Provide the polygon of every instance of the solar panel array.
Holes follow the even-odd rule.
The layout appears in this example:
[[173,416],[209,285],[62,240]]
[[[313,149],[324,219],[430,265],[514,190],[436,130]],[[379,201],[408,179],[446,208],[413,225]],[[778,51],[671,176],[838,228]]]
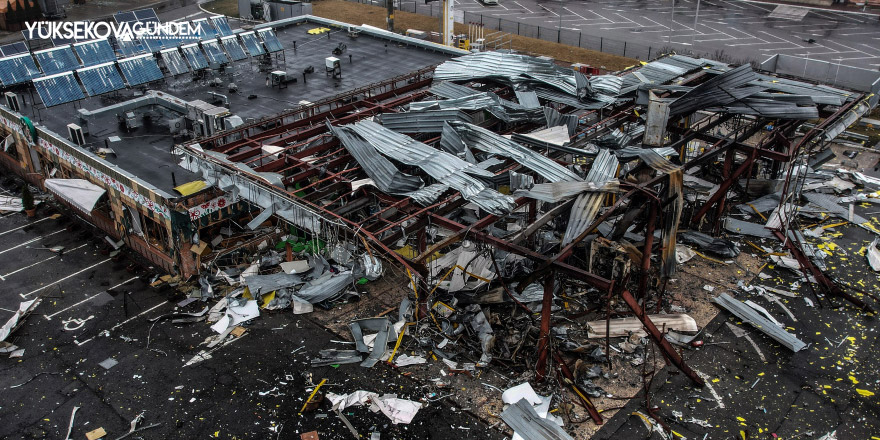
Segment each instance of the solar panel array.
[[217,64],[225,64],[229,62],[227,57],[223,50],[220,46],[218,41],[214,40],[209,41],[202,42],[202,47],[206,54],[210,63]]
[[162,79],[163,75],[155,59],[152,54],[146,54],[135,57],[123,59],[118,61],[119,67],[129,86],[134,86]]
[[74,44],[73,47],[85,67],[116,61],[116,57],[112,47],[107,39],[101,39],[88,42]]
[[200,26],[199,39],[215,38],[217,36],[217,32],[209,22],[207,18],[201,18],[203,19],[192,20],[191,22],[193,26]]
[[260,36],[265,44],[266,47],[270,53],[284,50],[283,49],[283,45],[274,33],[272,29],[263,29],[258,31]]
[[247,55],[235,36],[229,36],[221,39],[224,47],[230,58],[234,61],[238,61],[247,58]]
[[74,76],[73,72],[66,72],[35,79],[34,78],[33,83],[45,106],[49,107],[85,98],[79,84]]
[[5,57],[29,52],[27,45],[23,42],[14,42],[16,43],[7,44],[0,47],[0,54]]
[[34,57],[45,75],[50,75],[62,72],[68,72],[81,66],[70,45],[56,48],[33,52]]
[[113,62],[103,63],[98,65],[77,70],[76,73],[80,81],[90,96],[94,96],[125,88],[123,80]]
[[193,70],[199,70],[204,69],[208,67],[208,63],[205,57],[200,49],[197,43],[182,46],[181,48],[189,64]]
[[[195,25],[201,25],[201,49],[198,42],[180,47],[189,64],[185,62],[178,48],[181,43],[193,40],[174,36],[164,36],[123,41],[112,38],[79,42],[45,50],[30,52],[24,41],[0,46],[0,82],[4,87],[32,80],[46,107],[84,99],[83,88],[90,97],[129,87],[162,79],[163,75],[153,54],[158,51],[172,76],[206,68],[211,64],[247,59],[248,55],[255,56],[283,50],[283,46],[271,28],[240,33],[241,42],[233,32],[225,16],[215,16],[191,21]],[[151,8],[137,11],[116,13],[114,17],[118,23],[159,22],[158,18]],[[117,59],[117,50],[122,58]]]
[[189,72],[189,68],[181,56],[179,51],[175,48],[171,49],[167,49],[160,52],[161,56],[164,61],[166,66],[172,75],[180,75]]
[[36,77],[40,76],[40,72],[35,63],[30,53],[26,53],[0,59],[0,81],[5,86],[21,83]]
[[234,34],[225,16],[215,16],[210,18],[217,32],[221,36],[229,36]]
[[253,31],[252,31],[239,34],[247,50],[251,56],[256,56],[261,55],[267,53]]

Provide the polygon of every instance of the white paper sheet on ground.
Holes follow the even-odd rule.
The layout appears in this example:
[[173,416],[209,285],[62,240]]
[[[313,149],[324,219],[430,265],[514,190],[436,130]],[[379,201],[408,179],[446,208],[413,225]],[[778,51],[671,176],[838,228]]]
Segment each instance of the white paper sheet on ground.
[[211,326],[211,329],[220,334],[224,333],[226,329],[230,326],[231,318],[227,315],[223,315],[215,324]]
[[23,207],[21,198],[14,197],[8,196],[0,196],[0,212],[19,212],[23,211]]
[[377,393],[370,392],[363,390],[359,390],[348,394],[343,394],[327,393],[326,397],[332,404],[332,409],[341,411],[348,407],[364,405],[368,404],[370,396],[378,397]]
[[299,298],[295,296],[291,296],[291,301],[293,309],[293,314],[304,314],[313,312],[314,308],[312,304]]
[[427,362],[425,357],[421,356],[410,356],[406,354],[401,354],[395,358],[394,362],[396,366],[401,367],[413,365],[424,364]]
[[509,388],[502,393],[502,401],[506,404],[513,404],[524,398],[532,405],[537,405],[542,403],[543,401],[536,393],[528,382]]
[[380,398],[372,397],[370,399],[374,405],[378,407],[381,412],[391,419],[393,424],[409,424],[422,406],[419,402],[393,397],[387,395]]
[[868,248],[866,253],[869,264],[873,271],[880,271],[880,251],[877,246],[880,239],[875,238],[872,242]]
[[238,324],[260,316],[259,306],[257,300],[249,300],[242,306],[231,306],[227,308],[227,315],[231,317],[232,320],[230,325],[236,325]]
[[280,266],[286,274],[296,274],[305,272],[311,269],[307,260],[297,260],[289,262],[281,262]]
[[35,308],[42,299],[35,299],[29,301],[21,302],[18,309],[0,329],[0,341],[5,341],[5,340],[16,326],[21,318]]
[[688,261],[697,255],[693,250],[688,247],[684,245],[676,244],[676,259],[677,263],[681,264]]

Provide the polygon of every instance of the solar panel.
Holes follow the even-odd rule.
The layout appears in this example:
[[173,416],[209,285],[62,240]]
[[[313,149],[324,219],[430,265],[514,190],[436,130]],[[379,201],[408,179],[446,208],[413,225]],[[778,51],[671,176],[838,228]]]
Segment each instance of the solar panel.
[[34,57],[41,68],[44,74],[49,75],[57,73],[70,71],[81,66],[70,46],[55,48],[33,52]]
[[107,39],[101,39],[88,42],[74,44],[74,49],[81,60],[86,67],[113,61],[115,61],[116,57],[112,47]]
[[167,67],[172,75],[180,75],[189,72],[189,68],[182,58],[177,48],[162,50],[160,53]]
[[164,41],[160,38],[151,38],[142,36],[142,43],[146,45],[149,52],[154,53],[166,48]]
[[114,14],[114,18],[118,24],[127,23],[133,23],[139,21],[135,16],[134,12],[128,11],[126,12],[118,12]]
[[197,70],[204,69],[208,67],[208,63],[205,57],[202,52],[199,48],[198,44],[194,43],[193,44],[185,45],[181,47],[186,58],[190,65],[193,70]]
[[275,52],[283,50],[283,46],[279,40],[271,29],[266,29],[258,31],[258,32],[264,43],[269,52]]
[[0,46],[0,55],[4,56],[8,56],[20,54],[29,52],[27,45],[23,42],[17,42],[9,44]]
[[233,32],[225,16],[215,16],[210,18],[219,35],[226,36],[233,35]]
[[89,96],[93,96],[125,88],[123,80],[113,62],[108,62],[76,71],[76,73]]
[[247,58],[247,55],[244,50],[238,42],[235,36],[229,36],[221,39],[224,47],[232,60],[235,61],[241,60]]
[[40,75],[40,73],[30,53],[26,53],[0,59],[0,81],[5,86],[16,84],[29,80]]
[[249,32],[241,33],[240,36],[247,50],[251,56],[257,56],[267,53],[253,31]]
[[137,10],[133,12],[134,16],[138,21],[145,22],[150,21],[157,22],[159,21],[158,17],[156,13],[151,7],[147,9]]
[[203,19],[192,20],[192,26],[200,26],[199,39],[215,38],[217,36],[217,32],[209,22],[207,18],[201,18]]
[[202,47],[211,63],[224,64],[228,63],[229,61],[226,55],[221,48],[217,40],[210,40],[202,43]]
[[74,76],[73,72],[66,72],[35,79],[34,78],[33,83],[45,106],[49,107],[66,103],[82,99],[85,97],[79,85]]
[[135,57],[119,60],[118,65],[130,87],[162,79],[163,75],[155,59],[152,54],[147,54]]
[[126,41],[117,39],[112,40],[116,47],[123,57],[129,57],[134,56],[143,52],[144,51],[140,44],[140,42],[136,39]]

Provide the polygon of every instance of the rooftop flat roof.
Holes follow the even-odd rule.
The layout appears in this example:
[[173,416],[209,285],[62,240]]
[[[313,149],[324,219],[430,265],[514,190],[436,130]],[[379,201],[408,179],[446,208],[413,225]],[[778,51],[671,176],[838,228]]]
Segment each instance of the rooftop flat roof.
[[[206,69],[204,75],[198,78],[192,72],[174,76],[167,72],[162,80],[48,108],[32,107],[32,101],[40,99],[36,93],[25,92],[22,113],[67,138],[67,123],[81,124],[76,116],[79,109],[94,111],[107,106],[119,104],[144,95],[146,90],[160,91],[186,101],[202,100],[224,106],[245,121],[277,114],[287,109],[296,108],[301,101],[314,101],[436,64],[448,59],[449,55],[413,46],[406,46],[361,33],[358,38],[351,38],[345,29],[334,28],[329,32],[309,34],[309,30],[326,26],[320,24],[304,23],[274,29],[285,50],[271,55],[271,65],[260,67],[260,57],[250,57],[227,65],[222,69]],[[162,190],[174,195],[173,186],[199,178],[194,174],[175,166],[180,159],[170,152],[176,140],[169,134],[168,120],[173,113],[148,121],[140,121],[141,126],[128,131],[115,115],[125,111],[113,110],[97,116],[91,120],[86,141],[94,149],[104,146],[106,139],[117,136],[123,141],[113,146],[116,155],[108,155],[107,160]],[[325,58],[334,56],[333,51],[341,42],[347,49],[340,55],[342,76],[336,79],[325,73]],[[288,79],[297,79],[285,88],[274,87],[268,82],[269,71],[286,71]],[[303,71],[311,66],[315,71],[303,82]],[[210,82],[217,77],[222,84],[213,87]],[[234,93],[229,90],[230,82],[239,87]],[[227,104],[220,104],[222,98],[210,92],[225,96]]]

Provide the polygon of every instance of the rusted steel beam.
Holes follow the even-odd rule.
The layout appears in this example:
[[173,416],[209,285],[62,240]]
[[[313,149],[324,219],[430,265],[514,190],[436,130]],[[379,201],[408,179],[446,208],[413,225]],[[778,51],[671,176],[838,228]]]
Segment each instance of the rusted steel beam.
[[654,239],[654,235],[656,220],[658,216],[658,203],[655,201],[651,201],[647,225],[645,231],[645,242],[642,255],[641,270],[637,294],[639,298],[645,298],[647,294],[647,285],[651,264],[651,258]]
[[663,335],[640,306],[637,301],[630,292],[625,289],[621,292],[621,297],[630,309],[643,324],[649,335],[660,348],[668,360],[693,381],[697,385],[701,387],[704,385],[703,379],[685,363],[683,359],[671,344],[667,341]]
[[555,278],[552,272],[544,279],[544,289],[542,303],[540,331],[538,343],[538,349],[539,357],[536,366],[536,376],[538,381],[542,381],[546,377],[547,369],[547,363],[551,349],[550,338],[550,327],[552,302]]
[[707,213],[716,202],[720,202],[726,195],[731,186],[737,182],[738,177],[750,168],[757,155],[757,150],[753,150],[742,164],[725,180],[719,184],[719,188],[702,206],[692,218],[690,222],[694,225],[698,225],[703,216]]
[[597,425],[603,425],[603,420],[599,412],[589,398],[577,384],[573,375],[568,366],[561,357],[558,352],[554,352],[553,356],[556,361],[557,368],[568,381],[573,390],[582,404],[587,410],[591,418]]

